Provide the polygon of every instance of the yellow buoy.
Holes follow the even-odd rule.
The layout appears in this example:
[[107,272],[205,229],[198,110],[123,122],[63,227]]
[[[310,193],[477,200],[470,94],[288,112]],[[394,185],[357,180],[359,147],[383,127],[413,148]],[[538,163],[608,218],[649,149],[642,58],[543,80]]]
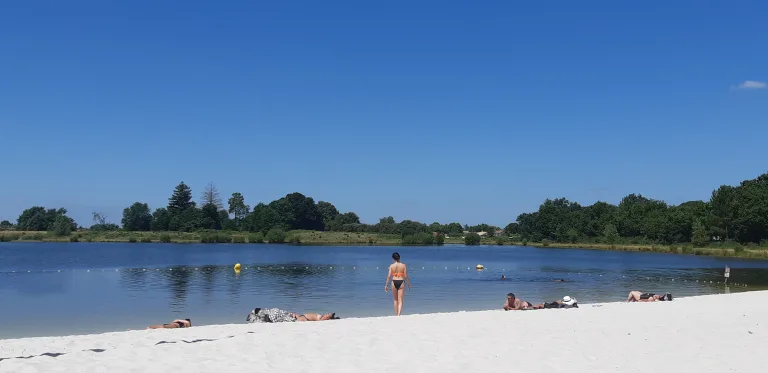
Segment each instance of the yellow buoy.
[[241,264],[239,263],[238,263],[234,265],[234,271],[238,271],[239,272],[241,268]]
[[478,264],[476,267],[477,270],[483,270],[484,268],[485,267],[481,264]]

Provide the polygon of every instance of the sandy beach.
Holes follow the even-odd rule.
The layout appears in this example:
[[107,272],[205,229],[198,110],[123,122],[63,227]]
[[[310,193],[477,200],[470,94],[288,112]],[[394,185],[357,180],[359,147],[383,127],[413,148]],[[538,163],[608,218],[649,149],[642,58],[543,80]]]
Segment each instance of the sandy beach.
[[0,340],[0,372],[222,372],[244,369],[255,372],[498,372],[522,371],[530,372],[758,372],[768,364],[768,326],[768,291],[746,293],[679,298],[672,302],[581,305],[579,309],[467,312],[337,320],[324,322],[203,326],[177,330],[143,330],[78,336]]

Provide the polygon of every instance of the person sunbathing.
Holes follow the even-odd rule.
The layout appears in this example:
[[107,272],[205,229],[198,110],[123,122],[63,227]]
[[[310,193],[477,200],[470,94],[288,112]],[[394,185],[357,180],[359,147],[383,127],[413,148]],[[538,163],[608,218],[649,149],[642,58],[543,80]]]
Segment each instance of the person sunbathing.
[[316,313],[309,313],[299,314],[276,308],[256,308],[250,312],[246,319],[247,322],[252,323],[267,323],[290,322],[322,321],[340,319],[333,313],[320,314]]
[[534,309],[542,309],[563,308],[578,308],[578,304],[576,299],[569,297],[571,296],[566,296],[561,299],[556,300],[556,301],[539,304],[533,306]]
[[190,319],[177,319],[172,322],[168,324],[164,324],[154,325],[148,326],[147,329],[154,329],[177,328],[187,328],[191,327],[191,323]]
[[503,307],[505,311],[514,310],[525,310],[534,309],[534,305],[529,302],[517,299],[513,293],[507,293],[507,300]]
[[628,295],[627,302],[645,302],[668,301],[673,301],[673,296],[669,293],[665,293],[664,295],[660,295],[652,293],[643,293],[639,291],[631,291]]

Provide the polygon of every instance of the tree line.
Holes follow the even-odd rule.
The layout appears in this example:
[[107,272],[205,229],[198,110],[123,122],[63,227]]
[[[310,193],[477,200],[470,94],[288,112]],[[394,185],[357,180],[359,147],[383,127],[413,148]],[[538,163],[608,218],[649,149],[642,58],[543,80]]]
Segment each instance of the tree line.
[[[378,233],[400,235],[405,243],[441,243],[446,234],[460,235],[463,231],[478,232],[485,231],[492,236],[499,228],[488,224],[470,226],[457,223],[441,224],[436,222],[428,225],[417,221],[405,220],[398,222],[391,216],[381,218],[377,224],[363,224],[355,212],[340,212],[332,203],[324,201],[315,202],[313,198],[297,193],[291,193],[269,203],[259,203],[251,209],[240,192],[232,193],[225,206],[215,185],[210,182],[204,189],[198,203],[194,201],[192,189],[183,181],[174,188],[166,206],[152,210],[147,203],[137,201],[124,209],[121,221],[122,227],[110,222],[100,213],[94,213],[94,223],[89,229],[99,231],[108,231],[121,229],[125,231],[166,231],[191,232],[209,230],[217,230],[270,233],[274,236],[286,231],[301,230]],[[15,226],[7,221],[0,222],[0,228],[28,231],[51,231],[59,235],[67,235],[78,228],[72,219],[66,216],[66,209],[52,209],[36,206],[24,211],[19,217]],[[56,230],[56,219],[70,223],[67,229]]]
[[[691,201],[673,205],[638,194],[628,194],[616,205],[600,201],[588,206],[562,198],[545,200],[535,212],[521,214],[501,231],[496,226],[485,224],[470,226],[456,222],[427,224],[411,220],[396,221],[392,216],[383,217],[375,224],[364,224],[354,212],[341,212],[330,202],[315,200],[300,193],[291,193],[269,203],[259,203],[251,209],[240,192],[232,193],[225,206],[214,184],[208,183],[198,202],[194,201],[191,188],[182,181],[174,188],[166,206],[152,210],[147,203],[136,202],[124,209],[120,226],[110,222],[101,214],[95,213],[91,230],[158,231],[184,231],[219,230],[268,233],[272,231],[307,230],[393,234],[403,236],[403,243],[442,243],[444,235],[462,235],[467,237],[467,243],[480,243],[479,235],[464,232],[485,232],[490,238],[499,233],[533,242],[632,244],[665,244],[692,243],[696,246],[704,246],[711,242],[768,243],[768,173],[751,180],[746,180],[735,186],[723,185],[713,191],[709,201]],[[51,209],[36,205],[23,211],[15,225],[8,221],[0,221],[0,229],[14,229],[22,231],[51,231],[58,235],[66,235],[79,228],[63,208]]]
[[544,240],[563,243],[596,242],[609,244],[622,243],[642,244],[647,243],[675,244],[680,243],[690,243],[701,248],[713,241],[718,242],[733,241],[740,244],[768,244],[768,172],[754,179],[742,181],[738,186],[723,185],[713,191],[708,201],[693,200],[676,205],[669,205],[663,201],[648,198],[640,194],[628,194],[616,205],[599,201],[587,207],[563,198],[545,200],[536,212],[519,214],[515,222],[505,228],[506,232],[520,235],[525,240],[540,242]]

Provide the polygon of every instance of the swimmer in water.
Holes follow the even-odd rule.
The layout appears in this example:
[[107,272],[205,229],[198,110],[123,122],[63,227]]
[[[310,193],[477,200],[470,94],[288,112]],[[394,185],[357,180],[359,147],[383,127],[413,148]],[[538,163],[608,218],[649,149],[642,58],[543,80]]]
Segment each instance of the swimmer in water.
[[562,279],[552,279],[553,282],[566,282],[566,280]]
[[501,279],[502,280],[506,280],[507,279],[504,274],[503,276],[502,274]]

